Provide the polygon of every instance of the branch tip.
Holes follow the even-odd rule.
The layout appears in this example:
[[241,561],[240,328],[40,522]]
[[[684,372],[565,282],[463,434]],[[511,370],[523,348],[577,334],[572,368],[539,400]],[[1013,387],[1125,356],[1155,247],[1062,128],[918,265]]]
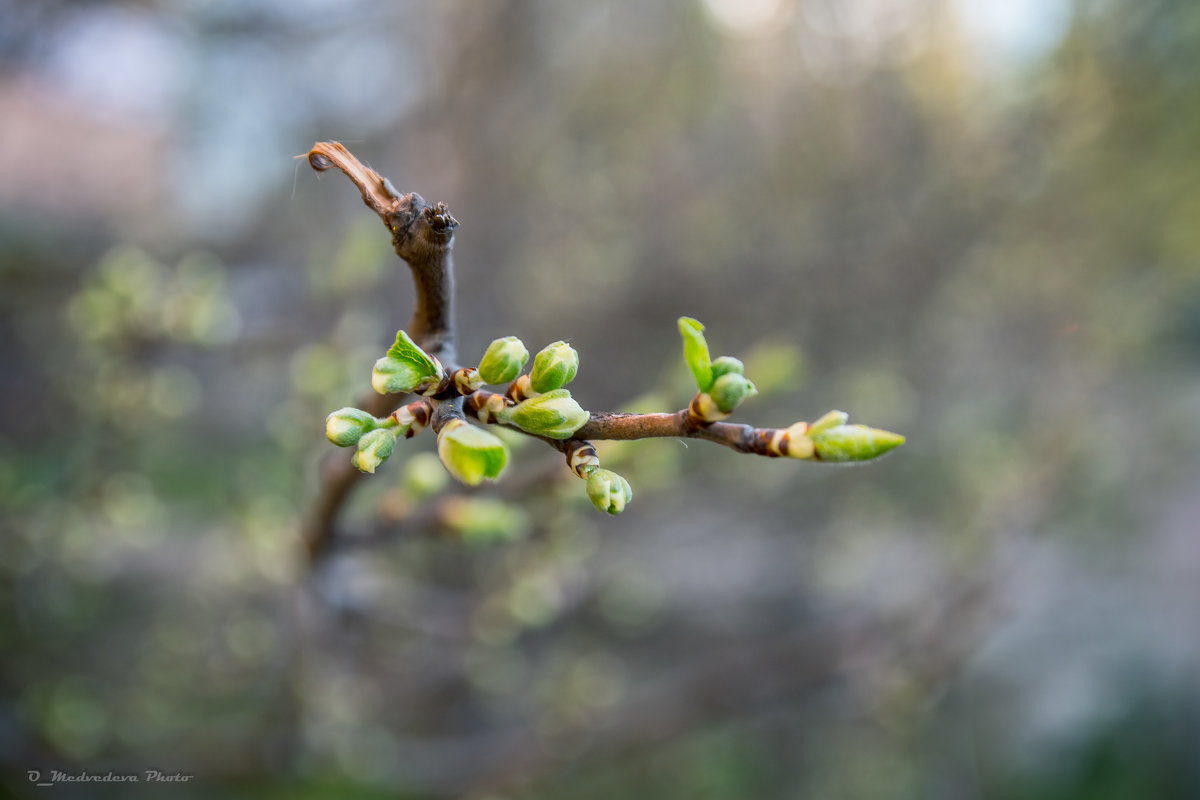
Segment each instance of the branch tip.
[[366,204],[387,223],[387,216],[395,212],[400,200],[399,194],[391,184],[377,172],[365,165],[340,143],[335,141],[315,143],[306,156],[312,169],[321,172],[337,166],[359,189]]

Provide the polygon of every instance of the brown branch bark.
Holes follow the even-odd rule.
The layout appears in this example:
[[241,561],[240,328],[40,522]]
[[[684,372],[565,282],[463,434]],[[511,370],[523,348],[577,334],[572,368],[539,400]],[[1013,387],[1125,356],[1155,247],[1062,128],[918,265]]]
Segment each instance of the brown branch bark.
[[416,293],[413,315],[406,331],[425,351],[438,357],[448,367],[455,362],[453,267],[452,256],[453,239],[458,223],[443,202],[431,205],[415,192],[400,195],[390,181],[362,163],[339,142],[317,142],[306,156],[310,164],[317,172],[337,167],[359,188],[365,204],[375,212],[392,234],[395,253],[410,265]]
[[[309,164],[320,173],[336,166],[358,187],[366,205],[374,211],[392,234],[395,251],[411,268],[415,292],[413,313],[406,330],[419,346],[442,361],[450,371],[456,368],[452,247],[454,234],[458,224],[443,202],[430,206],[418,193],[399,194],[387,179],[362,163],[339,142],[317,142],[307,155]],[[318,494],[311,511],[303,523],[301,533],[311,561],[317,562],[327,553],[334,537],[338,516],[362,475],[351,465],[349,454],[339,452],[330,455],[322,467]],[[379,395],[373,393],[362,400],[360,407],[376,416],[382,416],[401,404],[403,395]]]
[[672,413],[631,414],[606,412],[592,413],[588,422],[576,432],[573,438],[592,440],[629,440],[670,437],[699,439],[720,444],[742,453],[771,457],[787,455],[787,430],[770,428],[756,428],[748,425],[719,422],[696,424],[686,409]]
[[[644,413],[592,412],[588,421],[568,440],[557,440],[522,432],[540,439],[566,454],[572,443],[590,440],[633,440],[651,438],[694,438],[718,443],[742,453],[774,457],[788,455],[791,435],[787,429],[757,428],[747,425],[705,421],[696,409],[699,394],[685,410],[668,413]],[[473,417],[492,424],[504,424],[497,419],[491,406],[496,394],[485,390],[480,390],[467,395],[464,406]],[[517,427],[505,424],[511,429],[521,431]],[[813,452],[808,458],[818,458]]]

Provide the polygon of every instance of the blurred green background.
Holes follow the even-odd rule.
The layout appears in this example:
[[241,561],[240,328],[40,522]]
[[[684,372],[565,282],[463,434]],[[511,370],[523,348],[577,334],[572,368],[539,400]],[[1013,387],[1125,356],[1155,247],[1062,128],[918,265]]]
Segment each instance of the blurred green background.
[[[19,796],[613,798],[1174,798],[1200,795],[1200,3],[1183,0],[684,0],[567,5],[541,0],[424,3],[310,0],[84,2],[0,0],[0,588],[0,790]],[[745,457],[704,442],[655,441],[607,449],[603,459],[631,480],[636,498],[617,519],[591,511],[579,482],[536,442],[517,451],[507,482],[454,500],[430,467],[431,435],[408,441],[354,499],[343,533],[358,542],[310,572],[295,533],[313,498],[327,412],[356,401],[412,303],[407,268],[392,256],[387,234],[341,175],[318,176],[293,157],[323,139],[338,139],[400,187],[449,204],[458,220],[460,356],[470,363],[495,336],[519,334],[532,349],[567,337],[583,357],[573,392],[588,409],[680,409],[689,398],[674,319],[685,313],[705,321],[714,353],[742,356],[765,391],[739,411],[740,420],[779,427],[841,407],[855,420],[906,433],[910,443],[879,463],[852,469]],[[32,787],[31,770],[194,774],[185,785]]]

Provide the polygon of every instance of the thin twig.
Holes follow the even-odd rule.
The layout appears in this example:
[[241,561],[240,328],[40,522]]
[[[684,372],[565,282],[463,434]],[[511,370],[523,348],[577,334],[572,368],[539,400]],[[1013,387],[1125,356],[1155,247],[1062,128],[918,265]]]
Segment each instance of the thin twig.
[[394,189],[388,180],[372,169],[364,165],[339,142],[317,142],[306,156],[311,167],[318,172],[322,172],[332,167],[336,167],[345,173],[360,190],[364,201],[387,225],[387,217],[397,210],[401,197]]
[[[790,435],[788,429],[758,428],[743,424],[720,422],[697,424],[686,409],[672,413],[635,414],[606,412],[592,413],[588,422],[575,432],[574,438],[592,440],[632,440],[650,438],[695,438],[720,444],[742,453],[771,457],[787,456]],[[818,459],[819,455],[814,452],[810,458]]]
[[[497,415],[500,407],[514,404],[511,398],[484,390],[478,390],[464,397],[464,406],[471,416],[489,424],[499,424],[542,440],[566,454],[574,442],[592,440],[634,440],[650,438],[696,438],[721,444],[742,453],[773,457],[788,456],[792,433],[790,429],[756,428],[748,425],[706,421],[697,410],[699,394],[686,409],[668,413],[644,413],[592,412],[588,421],[567,440],[557,440],[530,434],[511,424],[503,422]],[[819,454],[804,451],[809,458],[819,459]],[[505,398],[502,404],[495,401],[500,397]]]

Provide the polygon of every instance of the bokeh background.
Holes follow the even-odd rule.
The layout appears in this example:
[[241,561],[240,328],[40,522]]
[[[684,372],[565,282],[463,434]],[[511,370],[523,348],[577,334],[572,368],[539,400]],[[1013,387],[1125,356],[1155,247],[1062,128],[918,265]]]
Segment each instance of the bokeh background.
[[[1200,4],[1183,0],[673,0],[657,2],[270,0],[81,2],[0,1],[0,526],[0,754],[5,792],[20,796],[615,798],[1174,798],[1200,795]],[[439,481],[428,434],[410,442],[356,496],[342,531],[353,543],[312,571],[295,533],[315,496],[326,412],[354,402],[412,303],[407,270],[349,182],[292,158],[322,139],[339,139],[402,189],[447,202],[458,219],[460,353],[469,362],[495,336],[518,334],[533,348],[567,337],[583,356],[574,393],[588,409],[680,409],[689,397],[674,320],[685,313],[705,321],[715,353],[743,356],[763,390],[740,419],[778,427],[840,407],[857,420],[908,434],[909,444],[873,466],[843,468],[745,457],[708,443],[664,440],[607,449],[604,462],[630,477],[636,498],[620,518],[596,514],[558,457],[533,444],[516,450],[508,481],[466,497]],[[28,770],[194,774],[172,786],[29,785]]]

